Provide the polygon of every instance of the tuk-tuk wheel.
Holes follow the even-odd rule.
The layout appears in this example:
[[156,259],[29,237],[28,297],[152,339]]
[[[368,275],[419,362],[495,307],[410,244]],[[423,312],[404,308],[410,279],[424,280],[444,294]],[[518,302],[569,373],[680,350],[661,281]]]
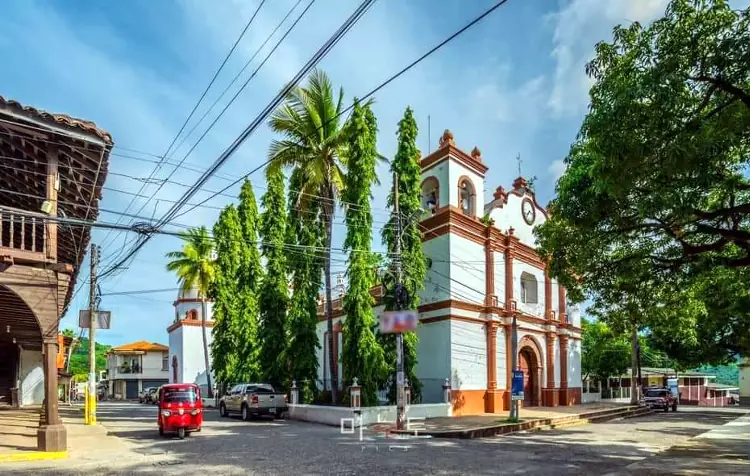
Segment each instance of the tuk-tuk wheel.
[[160,436],[164,436],[164,431],[162,427],[159,427],[159,434]]
[[184,439],[186,435],[186,432],[184,426],[183,428],[179,428],[177,432],[177,435],[179,439]]

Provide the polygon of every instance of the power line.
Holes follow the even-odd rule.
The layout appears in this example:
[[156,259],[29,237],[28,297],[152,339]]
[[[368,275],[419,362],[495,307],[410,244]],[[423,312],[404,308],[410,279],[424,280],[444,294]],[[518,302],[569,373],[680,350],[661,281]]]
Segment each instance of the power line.
[[[372,5],[375,0],[364,0],[355,11],[334,34],[287,84],[266,107],[220,156],[212,165],[196,182],[193,187],[185,193],[180,203],[174,205],[164,216],[158,224],[165,224],[172,220],[182,207],[205,183],[236,151],[244,142],[266,119],[278,106],[293,88],[297,86],[300,82],[338,42]],[[122,265],[145,245],[150,237],[146,236],[135,245],[125,257],[102,273],[103,277],[112,273],[114,269]],[[313,0],[302,13],[302,15],[312,6]],[[293,28],[302,17],[301,15],[290,28]]]
[[[248,30],[259,11],[266,0],[262,0],[257,8],[234,43],[227,55],[224,58],[219,68],[217,69],[209,83],[204,89],[201,95],[170,144],[157,165],[151,172],[149,176],[149,181],[161,169],[163,162],[182,133],[199,106],[225,66],[238,45]],[[141,213],[143,209],[163,186],[163,181],[152,195],[136,213],[137,214]],[[126,208],[125,212],[129,211],[137,197],[134,196]],[[178,166],[174,168],[168,178],[170,178],[185,159],[182,160]],[[142,193],[146,185],[145,181],[141,186],[138,194]],[[105,245],[110,232],[102,239],[102,244]]]
[[[463,27],[432,48],[408,65],[387,79],[356,102],[349,106],[317,128],[316,132],[325,127],[333,121],[349,111],[358,103],[365,101],[386,86],[431,55],[475,25],[497,9],[505,4],[509,0],[502,0],[497,3]],[[253,169],[245,175],[239,178],[220,191],[222,193],[267,165],[273,160],[269,159]],[[215,197],[217,195],[213,195],[199,203],[204,204]],[[176,216],[183,216],[197,207],[193,207],[182,213]]]

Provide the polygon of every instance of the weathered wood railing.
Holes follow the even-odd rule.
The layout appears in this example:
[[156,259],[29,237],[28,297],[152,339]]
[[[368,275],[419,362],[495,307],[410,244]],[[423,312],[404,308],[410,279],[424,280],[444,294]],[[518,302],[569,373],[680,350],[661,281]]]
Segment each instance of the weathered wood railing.
[[14,251],[19,257],[41,259],[45,259],[47,244],[47,221],[43,215],[32,214],[24,211],[2,207],[0,211],[0,247]]

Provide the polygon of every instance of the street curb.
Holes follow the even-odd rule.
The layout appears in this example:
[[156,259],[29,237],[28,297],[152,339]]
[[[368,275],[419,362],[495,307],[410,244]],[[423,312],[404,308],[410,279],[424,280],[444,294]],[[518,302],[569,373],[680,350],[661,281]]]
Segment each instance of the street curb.
[[25,452],[9,454],[0,454],[0,463],[13,462],[43,461],[46,460],[59,460],[68,458],[68,451],[52,452],[42,452],[36,451],[34,452]]
[[[594,412],[532,420],[515,424],[505,424],[455,430],[418,430],[419,434],[436,438],[469,439],[489,437],[523,431],[538,431],[566,426],[577,426],[595,422],[625,417],[637,413],[640,417],[641,407],[631,406],[626,406]],[[414,431],[404,430],[391,430],[390,433],[407,435],[414,434]]]

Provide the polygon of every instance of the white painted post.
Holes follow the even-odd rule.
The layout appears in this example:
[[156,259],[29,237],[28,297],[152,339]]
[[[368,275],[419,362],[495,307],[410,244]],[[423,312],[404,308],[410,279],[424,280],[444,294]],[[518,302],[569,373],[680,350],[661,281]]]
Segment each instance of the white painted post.
[[451,386],[450,382],[448,378],[446,378],[443,384],[443,399],[444,403],[451,403]]
[[296,385],[296,380],[292,380],[291,393],[291,401],[292,405],[297,405],[299,402],[299,390],[297,386]]
[[405,407],[409,407],[411,403],[411,392],[410,385],[408,379],[405,379],[404,386],[404,403]]

